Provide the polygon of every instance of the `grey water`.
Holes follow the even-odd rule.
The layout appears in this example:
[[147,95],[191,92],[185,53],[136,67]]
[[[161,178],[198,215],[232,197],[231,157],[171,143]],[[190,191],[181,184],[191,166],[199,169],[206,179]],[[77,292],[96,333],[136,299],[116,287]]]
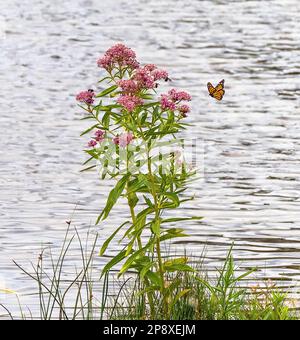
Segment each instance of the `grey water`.
[[[115,0],[75,0],[71,1],[23,0],[0,0],[0,173],[0,303],[13,304],[12,297],[1,292],[4,287],[17,291],[30,307],[33,303],[32,294],[37,291],[34,283],[26,278],[13,263],[13,259],[28,268],[30,260],[35,262],[42,248],[49,245],[55,249],[59,248],[66,229],[66,222],[74,211],[73,222],[83,234],[89,227],[100,232],[99,245],[128,214],[123,202],[114,209],[111,219],[95,228],[94,224],[112,184],[109,180],[99,181],[95,173],[79,173],[86,158],[83,152],[87,139],[79,136],[86,124],[79,120],[83,115],[76,105],[74,97],[82,89],[97,88],[97,82],[103,74],[96,64],[96,60],[114,43],[123,42],[134,49],[142,63],[154,63],[168,70],[174,87],[185,89],[193,95],[193,109],[187,120],[195,125],[183,133],[182,137],[187,139],[196,138],[203,142],[203,156],[202,179],[192,186],[197,198],[190,204],[186,204],[181,214],[205,216],[201,222],[190,222],[183,225],[191,236],[174,244],[176,252],[185,247],[196,256],[206,249],[206,266],[212,271],[217,267],[234,241],[234,257],[242,268],[258,267],[257,277],[277,281],[287,287],[297,287],[300,276],[300,2],[296,0],[227,1]],[[207,95],[206,82],[216,83],[224,78],[226,93],[222,102],[215,101]],[[110,258],[120,247],[116,242],[108,253]],[[97,258],[98,271],[108,258]]]

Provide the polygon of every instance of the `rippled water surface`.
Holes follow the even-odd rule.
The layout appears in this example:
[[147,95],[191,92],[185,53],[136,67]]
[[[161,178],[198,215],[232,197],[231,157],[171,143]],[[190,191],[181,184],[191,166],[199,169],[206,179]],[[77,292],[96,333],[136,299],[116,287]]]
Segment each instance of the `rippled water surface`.
[[[198,198],[183,211],[190,215],[200,214],[206,217],[201,223],[189,223],[184,226],[192,236],[184,242],[194,254],[200,254],[207,244],[207,264],[212,270],[224,256],[231,243],[235,242],[234,255],[243,265],[260,267],[258,276],[283,280],[288,286],[293,285],[300,279],[300,147],[300,4],[299,0],[229,1],[113,0],[62,1],[32,0],[1,0],[0,5],[0,82],[1,86],[0,109],[0,189],[0,287],[5,286],[26,294],[33,291],[33,283],[27,280],[12,263],[12,258],[25,265],[31,260],[35,261],[41,248],[49,243],[58,248],[66,228],[65,220],[69,218],[77,203],[74,221],[81,231],[86,230],[95,220],[111,185],[109,181],[99,182],[94,173],[79,174],[84,157],[82,150],[87,140],[78,136],[85,126],[79,119],[82,115],[74,101],[74,95],[83,88],[94,87],[101,71],[96,66],[96,59],[113,43],[121,41],[135,49],[141,62],[152,62],[168,69],[173,82],[172,86],[186,89],[193,94],[193,112],[189,118],[195,125],[186,132],[186,137],[198,137],[204,141],[204,179],[193,185]],[[100,243],[127,214],[125,205],[115,208],[112,218],[100,227]],[[218,103],[207,96],[206,81],[216,82],[225,77],[226,93],[223,101]],[[106,260],[98,259],[99,267]],[[177,243],[176,250],[183,246]]]

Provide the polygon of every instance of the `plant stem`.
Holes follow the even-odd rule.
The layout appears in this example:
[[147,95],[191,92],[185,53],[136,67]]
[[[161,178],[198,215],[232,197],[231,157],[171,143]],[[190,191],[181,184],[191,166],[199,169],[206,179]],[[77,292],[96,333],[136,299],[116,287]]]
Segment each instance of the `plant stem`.
[[[130,212],[133,225],[135,222],[136,224],[136,217],[134,208],[129,199],[129,194],[128,196],[129,190],[129,178],[127,181],[127,196],[128,204],[130,208]],[[149,303],[151,318],[152,319],[154,319],[155,315],[155,311],[152,293],[148,291],[147,295]],[[139,250],[143,248],[143,247],[140,235],[138,235],[137,240]],[[145,284],[148,288],[150,285],[149,281],[146,277],[145,279]]]
[[[160,216],[160,210],[158,202],[158,199],[155,187],[155,182],[151,166],[151,159],[149,151],[149,143],[148,146],[147,155],[148,173],[151,181],[152,187],[152,193],[151,193],[153,197],[155,206],[155,220],[158,221]],[[166,297],[165,290],[165,285],[164,272],[162,260],[160,244],[160,240],[159,236],[155,235],[156,239],[156,246],[158,262],[160,278],[161,278],[161,292],[163,299],[164,301]],[[164,311],[167,316],[168,310],[168,304],[163,301],[163,305]]]

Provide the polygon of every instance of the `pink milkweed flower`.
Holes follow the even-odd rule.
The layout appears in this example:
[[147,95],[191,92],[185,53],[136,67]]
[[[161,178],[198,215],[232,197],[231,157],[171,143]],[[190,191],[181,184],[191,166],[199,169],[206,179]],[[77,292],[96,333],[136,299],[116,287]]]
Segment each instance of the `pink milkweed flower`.
[[163,110],[169,110],[173,111],[177,110],[181,113],[184,118],[190,110],[189,106],[185,104],[183,105],[177,105],[182,101],[190,101],[191,97],[187,92],[183,91],[178,91],[174,89],[171,89],[167,94],[163,94],[161,97],[160,103]]
[[141,89],[152,89],[156,87],[157,87],[157,81],[161,80],[162,79],[167,80],[168,78],[168,74],[166,71],[158,69],[157,68],[154,64],[148,64],[143,67],[139,67],[135,72],[132,78],[137,84],[140,90]]
[[134,138],[133,134],[129,132],[130,133],[124,133],[114,138],[113,137],[113,142],[115,145],[119,145],[121,147],[125,147],[131,143],[131,142]]
[[127,111],[131,112],[138,106],[143,104],[143,100],[140,98],[134,95],[128,94],[123,94],[125,95],[121,95],[117,100],[118,103],[124,107]]
[[135,81],[131,79],[127,80],[122,80],[118,81],[118,84],[121,89],[122,89],[123,93],[136,93],[139,89],[139,88]]
[[161,79],[166,80],[168,80],[168,72],[164,70],[161,70],[158,69],[154,70],[151,74],[153,77],[155,82],[156,81],[161,80]]
[[178,108],[178,111],[182,114],[182,118],[183,116],[184,118],[188,116],[187,115],[190,111],[190,107],[187,105],[186,104],[178,106],[177,110]]
[[163,110],[169,110],[174,111],[176,110],[176,106],[174,102],[171,100],[170,100],[168,95],[162,95],[161,98],[160,103]]
[[104,140],[105,131],[101,130],[97,130],[95,133],[95,140],[100,143],[101,142]]
[[83,91],[78,94],[77,93],[76,99],[77,101],[82,102],[83,102],[89,105],[93,104],[95,95],[94,90],[90,89],[87,91]]
[[105,131],[99,129],[99,130],[96,131],[95,134],[96,137],[103,137],[105,135]]
[[120,43],[113,46],[106,51],[103,57],[99,58],[97,62],[98,66],[110,71],[112,70],[114,66],[119,66],[128,67],[132,69],[138,68],[139,64],[136,59],[136,55],[134,51],[123,44]]
[[186,101],[190,101],[191,99],[191,98],[190,94],[184,91],[178,91],[175,89],[171,89],[168,93],[169,96],[171,100],[175,101],[173,102]]
[[115,145],[119,145],[119,136],[117,136],[113,138],[113,142]]
[[146,64],[144,67],[147,71],[151,72],[157,69],[157,66],[154,64]]
[[140,89],[151,89],[155,88],[155,83],[154,79],[149,71],[146,67],[141,67],[136,70],[134,75],[133,78],[137,83]]
[[95,147],[97,144],[98,143],[94,140],[92,140],[88,142],[88,147]]

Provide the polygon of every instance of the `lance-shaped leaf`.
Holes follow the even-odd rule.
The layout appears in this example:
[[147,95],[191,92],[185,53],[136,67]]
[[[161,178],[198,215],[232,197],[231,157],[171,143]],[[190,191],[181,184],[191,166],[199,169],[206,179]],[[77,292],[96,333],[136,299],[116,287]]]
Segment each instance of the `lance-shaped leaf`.
[[98,98],[99,97],[103,97],[111,93],[117,89],[119,87],[116,85],[114,85],[104,90],[95,96]]
[[198,220],[204,219],[202,218],[204,217],[200,217],[194,216],[192,217],[176,218],[170,218],[162,220],[161,223],[170,223],[180,221]]
[[190,235],[188,235],[183,233],[184,231],[184,229],[178,228],[171,228],[173,229],[166,230],[164,236],[163,234],[160,238],[160,242],[175,238],[182,237],[186,237]]
[[108,129],[110,124],[110,117],[111,113],[110,111],[106,111],[102,118],[102,124],[104,128]]
[[159,274],[151,271],[148,271],[146,275],[147,278],[150,279],[150,280],[155,286],[162,287],[162,283],[161,278]]
[[152,239],[147,245],[133,253],[127,260],[121,269],[118,275],[119,276],[120,276],[128,270],[136,259],[146,251],[154,241]]
[[113,267],[120,262],[125,258],[126,251],[124,250],[122,251],[114,257],[113,258],[112,260],[107,263],[103,269],[101,275],[101,279],[106,272],[107,272]]
[[109,238],[105,241],[100,251],[100,256],[102,256],[106,250],[109,244],[112,240],[122,227],[126,225],[126,224],[130,222],[127,221],[125,222],[113,232]]
[[82,136],[88,133],[94,129],[100,126],[99,125],[98,123],[90,127],[84,131],[82,132],[80,136]]
[[153,266],[154,265],[153,262],[150,262],[144,266],[141,270],[139,274],[141,279],[143,280],[145,276],[150,270]]
[[101,220],[105,220],[108,216],[111,210],[124,190],[127,181],[130,175],[129,173],[125,175],[117,182],[116,186],[111,190],[111,191],[108,197],[106,205],[96,222],[97,225]]
[[170,201],[166,203],[163,204],[163,207],[166,208],[176,208],[180,205],[180,201],[177,194],[175,193],[167,192],[169,193],[164,193],[164,194]]
[[127,230],[124,235],[122,239],[126,238],[128,236],[134,231],[137,233],[135,235],[137,236],[146,225],[146,217],[155,211],[153,207],[151,208],[147,208],[140,212],[137,216],[135,223],[129,228]]
[[160,230],[161,218],[159,218],[157,219],[152,221],[151,226],[151,230],[155,235],[159,237],[160,235]]
[[96,165],[91,165],[93,166],[90,166],[79,171],[81,172],[85,172],[90,170],[96,167]]
[[179,264],[173,263],[175,264],[165,265],[164,266],[165,271],[169,272],[182,271],[194,272],[195,270],[190,266],[186,264]]

